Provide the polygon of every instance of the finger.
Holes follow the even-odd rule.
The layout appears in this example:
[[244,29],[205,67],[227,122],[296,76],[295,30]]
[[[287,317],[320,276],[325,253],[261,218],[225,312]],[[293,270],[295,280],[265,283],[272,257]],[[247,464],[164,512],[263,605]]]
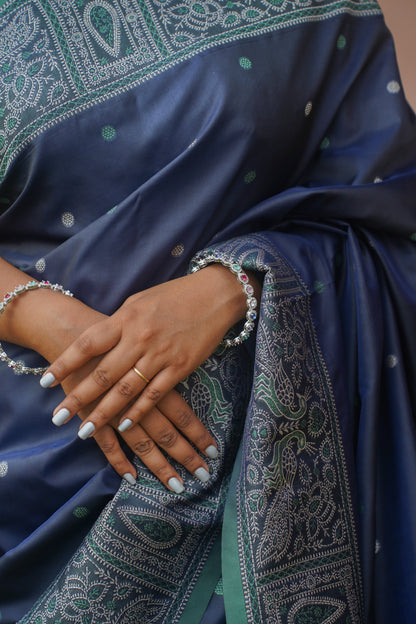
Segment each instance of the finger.
[[185,490],[182,479],[170,464],[166,458],[155,443],[147,433],[140,425],[136,425],[122,435],[125,441],[136,455],[159,480],[170,490],[180,494]]
[[[163,369],[155,375],[148,385],[145,386],[138,398],[124,414],[120,421],[118,428],[119,431],[125,431],[127,427],[132,425],[141,421],[143,417],[155,407],[166,395],[172,389],[183,379],[185,375],[176,373],[170,368]],[[123,423],[128,420],[127,426]]]
[[102,429],[96,434],[95,439],[104,454],[116,472],[127,481],[130,485],[134,485],[137,475],[137,473],[132,463],[127,458],[121,448],[115,432],[112,427],[109,426]]
[[210,478],[209,467],[189,443],[172,424],[157,408],[154,408],[141,419],[141,427],[148,433],[150,437],[158,446],[164,450],[174,459],[184,466],[190,473],[194,475],[203,482],[207,482]]
[[131,348],[129,353],[121,344],[100,360],[94,370],[77,385],[54,410],[52,421],[58,426],[83,409],[93,404],[100,396],[105,395],[90,414],[80,430],[80,437],[84,439],[106,424],[143,390],[146,384],[132,369],[131,364],[136,361],[137,354]]
[[105,353],[114,347],[118,342],[120,338],[120,332],[118,326],[109,319],[105,319],[87,329],[50,365],[40,381],[41,386],[45,388],[54,386],[61,382],[71,373],[85,364],[98,355]]
[[218,455],[218,451],[216,441],[180,394],[172,389],[158,404],[158,408],[179,430],[183,432],[186,436],[198,449],[206,454],[210,458],[215,459]]

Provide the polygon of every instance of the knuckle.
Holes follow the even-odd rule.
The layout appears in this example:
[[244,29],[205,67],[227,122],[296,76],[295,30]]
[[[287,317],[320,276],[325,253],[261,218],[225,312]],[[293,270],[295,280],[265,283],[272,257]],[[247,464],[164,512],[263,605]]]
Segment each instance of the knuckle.
[[111,459],[111,464],[117,473],[122,474],[125,472],[126,465],[126,462],[122,459],[114,458]]
[[191,454],[189,455],[188,455],[183,458],[180,463],[185,467],[188,467],[192,465],[198,457],[196,454]]
[[155,446],[152,440],[150,439],[146,439],[135,443],[132,447],[132,449],[136,455],[140,456],[144,456],[148,455],[154,450]]
[[162,481],[167,481],[172,475],[172,469],[168,463],[164,464],[161,464],[153,468],[152,467],[152,472]]
[[188,361],[188,357],[186,354],[182,353],[178,353],[175,357],[175,364],[176,368],[181,369],[187,367]]
[[157,443],[164,448],[171,448],[178,440],[178,433],[173,429],[171,430],[167,430],[160,432],[157,438]]
[[103,440],[105,441],[101,441],[99,445],[105,455],[110,455],[114,453],[118,450],[118,445],[116,441],[108,440]]
[[123,381],[119,381],[116,386],[116,389],[121,396],[126,398],[130,398],[134,396],[134,391],[131,385],[127,382]]
[[83,407],[84,407],[84,404],[80,397],[76,394],[71,393],[68,397],[70,401],[74,411],[77,412]]
[[194,444],[199,448],[205,448],[212,444],[212,439],[210,435],[207,432],[195,437],[195,439],[193,439]]
[[91,338],[88,334],[82,334],[77,340],[77,345],[82,354],[87,355],[87,356],[92,354],[93,350],[93,342]]
[[103,423],[107,422],[109,418],[107,413],[99,406],[97,406],[94,410],[94,421],[97,425],[101,425]]
[[104,369],[98,368],[93,371],[92,377],[96,384],[101,388],[107,389],[111,384],[111,382],[106,371]]
[[155,335],[154,329],[148,326],[145,326],[141,328],[140,334],[140,338],[144,343],[148,343],[153,342]]
[[65,376],[66,372],[66,368],[63,362],[59,357],[53,364],[53,368],[54,374],[56,378],[62,378]]
[[189,427],[192,422],[193,418],[193,415],[191,411],[183,409],[183,410],[178,411],[176,415],[175,416],[175,422],[180,428],[184,429],[188,427]]
[[162,394],[161,391],[156,388],[149,387],[145,389],[143,393],[147,399],[148,399],[154,403],[157,403],[160,399]]

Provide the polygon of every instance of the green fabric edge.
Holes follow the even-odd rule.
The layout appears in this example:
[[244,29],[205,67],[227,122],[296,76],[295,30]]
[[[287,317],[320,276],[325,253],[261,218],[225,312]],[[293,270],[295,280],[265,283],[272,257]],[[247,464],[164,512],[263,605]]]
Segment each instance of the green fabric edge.
[[243,587],[240,570],[240,562],[238,545],[236,496],[238,480],[240,473],[242,450],[241,444],[234,465],[224,515],[222,538],[222,570],[224,593],[224,599],[227,624],[245,624],[248,622],[246,613]]
[[184,610],[178,624],[196,624],[201,621],[203,615],[220,578],[221,574],[221,532],[217,537],[202,571],[197,581]]

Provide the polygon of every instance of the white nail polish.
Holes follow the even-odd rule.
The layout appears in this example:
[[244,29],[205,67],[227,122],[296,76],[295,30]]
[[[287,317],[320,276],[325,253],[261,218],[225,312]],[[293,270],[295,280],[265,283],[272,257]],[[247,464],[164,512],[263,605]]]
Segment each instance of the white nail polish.
[[217,448],[213,445],[209,445],[205,450],[205,454],[209,457],[213,459],[216,459],[218,456],[218,452]]
[[196,470],[195,470],[194,474],[200,481],[204,483],[208,482],[210,478],[210,474],[209,473],[205,468],[201,467]]
[[127,430],[133,423],[133,421],[127,418],[126,419],[122,421],[118,427],[118,431],[121,433]]
[[40,384],[42,388],[48,388],[55,382],[55,378],[53,374],[49,372],[42,376],[40,380]]
[[59,427],[59,426],[63,425],[70,415],[70,411],[66,408],[62,408],[53,416],[52,421],[54,425]]
[[124,479],[131,485],[135,485],[136,481],[136,480],[134,477],[131,473],[125,473],[123,476]]
[[168,484],[171,489],[175,492],[179,494],[181,494],[185,489],[181,482],[175,477],[173,477],[169,479]]
[[95,425],[91,422],[87,422],[79,429],[78,433],[78,437],[83,440],[84,440],[90,436],[95,430]]

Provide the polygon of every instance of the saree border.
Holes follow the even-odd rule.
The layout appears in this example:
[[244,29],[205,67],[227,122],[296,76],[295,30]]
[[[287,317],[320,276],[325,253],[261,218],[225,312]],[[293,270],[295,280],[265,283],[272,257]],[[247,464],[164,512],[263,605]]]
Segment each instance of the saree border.
[[[0,116],[0,181],[4,178],[12,161],[39,135],[59,123],[142,84],[161,73],[198,54],[220,46],[305,23],[325,20],[344,13],[365,16],[381,14],[378,4],[371,0],[251,0],[248,8],[243,1],[201,0],[198,6],[207,14],[200,24],[174,10],[169,4],[177,5],[174,0],[124,0],[110,4],[104,0],[90,0],[84,9],[84,16],[76,15],[76,7],[80,2],[73,2],[73,12],[63,0],[10,0],[1,4],[0,57],[0,90],[3,94]],[[102,9],[105,37],[95,31],[91,16],[93,8]],[[233,8],[234,18],[246,22],[237,27],[226,23],[231,16],[229,5]],[[128,25],[127,8],[136,20],[136,31]],[[187,10],[191,0],[185,0],[180,6]],[[211,25],[209,12],[217,11]]]

